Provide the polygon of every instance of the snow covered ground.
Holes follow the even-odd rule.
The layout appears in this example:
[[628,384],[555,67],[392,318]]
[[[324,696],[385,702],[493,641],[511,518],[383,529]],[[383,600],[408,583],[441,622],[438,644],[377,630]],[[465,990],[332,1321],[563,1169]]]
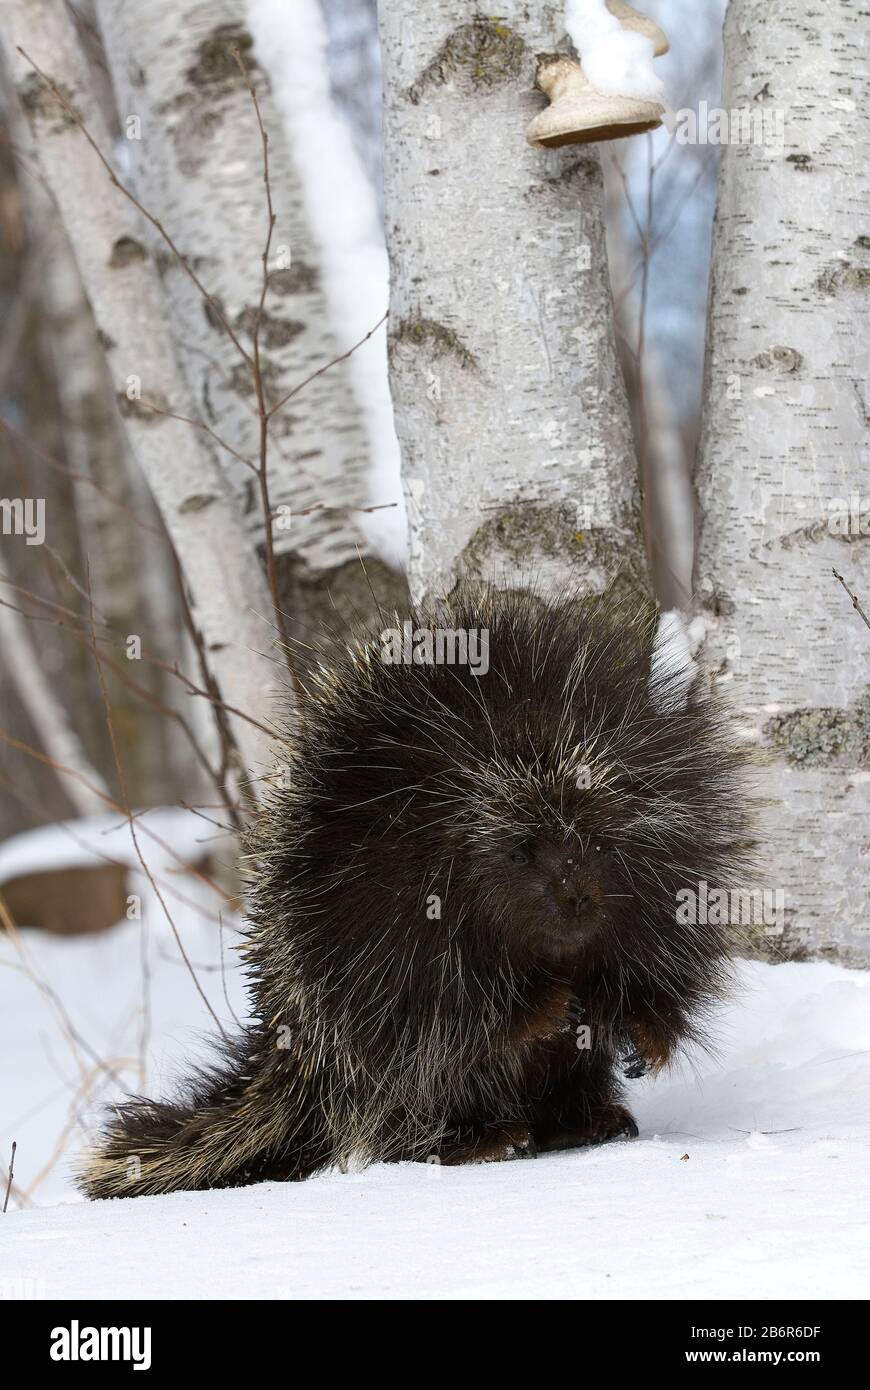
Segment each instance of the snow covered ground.
[[[631,1083],[630,1096],[642,1138],[589,1151],[459,1169],[404,1165],[231,1191],[87,1204],[72,1191],[67,1165],[99,1103],[113,1093],[107,1065],[135,1086],[142,1033],[141,930],[133,921],[98,939],[63,940],[25,932],[26,968],[9,940],[0,938],[0,1165],[16,1139],[16,1193],[0,1226],[0,1297],[666,1298],[863,1297],[870,1295],[870,975],[827,964],[740,965],[740,997],[717,1017],[717,1058],[701,1057],[662,1078]],[[137,884],[145,899],[151,1013],[147,1086],[160,1092],[205,1048],[212,1022],[144,885]],[[232,921],[225,918],[223,971],[214,899],[201,884],[187,878],[175,884],[179,927],[203,988],[225,1024],[243,1011],[243,989],[231,949]]]

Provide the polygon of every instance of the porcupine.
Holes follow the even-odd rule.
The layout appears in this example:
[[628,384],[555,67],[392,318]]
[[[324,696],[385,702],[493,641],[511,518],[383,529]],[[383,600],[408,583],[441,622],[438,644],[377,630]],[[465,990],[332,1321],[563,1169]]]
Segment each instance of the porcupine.
[[622,1100],[621,1074],[662,1067],[682,1042],[703,1037],[705,1013],[730,977],[727,927],[677,922],[677,892],[688,885],[730,886],[751,850],[751,825],[743,784],[744,756],[706,679],[671,659],[657,640],[656,615],[615,599],[461,589],[445,608],[411,614],[411,631],[488,632],[488,665],[385,662],[381,636],[374,632],[314,679],[304,720],[289,734],[286,773],[268,794],[250,845],[249,933],[243,950],[249,973],[252,1020],[213,1070],[199,1074],[178,1101],[133,1100],[119,1106],[82,1173],[82,1189],[92,1197],[145,1194],[305,1177],[330,1165],[401,1160],[476,1161],[572,1147],[638,1132]]

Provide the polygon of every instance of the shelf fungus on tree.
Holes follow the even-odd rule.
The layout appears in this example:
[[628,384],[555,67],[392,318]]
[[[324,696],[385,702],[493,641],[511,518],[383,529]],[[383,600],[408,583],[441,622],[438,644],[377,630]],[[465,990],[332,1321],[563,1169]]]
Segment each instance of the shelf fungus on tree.
[[[660,84],[652,72],[651,59],[669,51],[668,38],[656,23],[621,0],[568,0],[566,19],[571,36],[597,80],[593,84],[580,62],[563,54],[540,54],[535,84],[550,98],[550,105],[536,115],[525,131],[530,144],[549,147],[617,139],[657,129],[662,123],[666,107],[658,97]],[[638,45],[635,35],[647,42]]]
[[636,10],[624,0],[606,0],[606,8],[617,18],[624,29],[639,33],[651,39],[654,45],[654,57],[662,56],[668,52],[670,47],[667,37],[659,25],[652,19]]

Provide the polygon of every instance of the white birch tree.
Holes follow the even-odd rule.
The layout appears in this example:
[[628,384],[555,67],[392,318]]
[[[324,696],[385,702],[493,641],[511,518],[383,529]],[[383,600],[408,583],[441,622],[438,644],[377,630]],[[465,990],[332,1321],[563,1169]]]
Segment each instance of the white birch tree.
[[[100,151],[111,152],[110,136],[93,94],[67,9],[51,0],[9,0],[0,13],[0,32],[13,82],[29,122],[45,179],[57,203],[100,332],[130,442],[182,562],[211,668],[223,701],[239,713],[228,717],[244,769],[255,772],[269,760],[268,740],[250,719],[269,720],[274,679],[272,663],[263,654],[271,639],[268,593],[220,468],[205,451],[195,428],[144,406],[145,400],[177,415],[195,416],[176,364],[159,278],[151,255],[143,244],[140,221],[83,136],[81,121]],[[35,69],[33,63],[54,83],[61,101]]]
[[380,27],[384,70],[386,231],[391,264],[390,347],[391,381],[411,533],[410,581],[415,597],[450,589],[460,574],[506,582],[535,574],[546,584],[577,580],[600,590],[613,581],[644,587],[636,470],[624,386],[616,353],[603,228],[602,180],[597,149],[591,146],[549,150],[529,147],[523,132],[545,98],[534,90],[538,53],[567,48],[561,6],[505,0],[496,19],[471,12],[454,0],[381,0]]
[[708,655],[736,700],[747,734],[763,752],[765,790],[775,799],[767,817],[765,883],[785,890],[787,925],[777,951],[829,951],[854,962],[870,960],[870,921],[867,904],[867,806],[870,709],[867,686],[867,631],[832,572],[834,568],[865,602],[870,591],[870,530],[867,457],[867,292],[870,285],[870,167],[867,160],[870,115],[864,19],[859,5],[842,0],[823,6],[804,0],[772,5],[766,0],[731,0],[725,27],[724,108],[743,121],[783,113],[784,140],[732,142],[723,149],[714,237],[703,434],[696,477],[701,529],[695,586],[709,624]]
[[[254,44],[244,0],[144,0],[133,6],[121,0],[97,0],[96,7],[138,195],[159,218],[207,284],[221,317],[209,310],[181,267],[154,243],[166,286],[174,336],[199,417],[246,459],[258,459],[260,444],[257,392],[252,374],[225,331],[226,324],[247,344],[258,320],[264,396],[269,407],[350,347],[332,332],[317,246],[310,230],[301,183],[293,164],[269,77]],[[357,599],[367,589],[357,554],[366,550],[356,509],[374,500],[367,496],[368,449],[360,408],[350,386],[348,364],[342,361],[314,379],[268,424],[269,486],[281,607],[290,613],[290,635],[307,637],[314,589],[351,587]],[[208,444],[230,482],[250,535],[262,552],[265,544],[263,505],[253,475],[219,447]],[[268,223],[261,137],[248,82],[253,82],[268,140],[269,179],[275,218],[268,263],[269,285],[259,314]],[[300,635],[293,624],[296,613],[304,626]]]
[[[44,268],[41,289],[45,338],[54,365],[66,465],[81,483],[74,490],[75,507],[69,521],[78,531],[95,607],[121,640],[131,633],[147,633],[162,658],[177,663],[185,636],[179,611],[178,585],[174,568],[152,562],[165,556],[158,515],[131,453],[114,400],[105,360],[75,261],[49,198],[37,200],[45,239],[39,254]],[[128,783],[137,790],[137,799],[149,803],[176,794],[190,794],[197,776],[191,750],[178,725],[144,703],[140,691],[171,706],[180,692],[169,674],[140,662],[128,672],[136,686],[124,684],[110,669],[106,677]],[[90,703],[82,693],[66,690],[69,717],[81,719]],[[80,654],[90,682],[95,679],[88,650]],[[104,712],[98,708],[93,711],[98,728],[104,725]]]

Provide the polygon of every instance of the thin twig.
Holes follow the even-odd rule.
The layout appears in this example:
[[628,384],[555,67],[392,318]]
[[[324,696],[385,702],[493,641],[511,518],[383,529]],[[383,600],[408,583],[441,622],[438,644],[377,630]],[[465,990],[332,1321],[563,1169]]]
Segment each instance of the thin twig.
[[365,514],[369,514],[382,510],[395,508],[399,503],[378,504],[369,506],[354,506],[338,503],[330,503],[318,502],[304,509],[294,510],[294,517],[306,516],[321,511],[353,511]]
[[258,471],[255,463],[240,453],[212,428],[205,422],[199,419],[161,408],[143,398],[138,398],[137,404],[159,416],[187,424],[206,433],[217,445],[228,453],[236,460],[255,473]]
[[[68,823],[50,822],[43,820],[42,825],[51,824],[88,855],[98,862],[123,869],[128,867],[127,861],[99,851],[84,838],[76,833]],[[216,925],[219,919],[217,913],[211,911],[202,903],[184,894],[176,885],[155,874],[156,880],[166,893],[207,921]],[[0,773],[0,785],[10,796],[37,816],[37,820],[43,813],[43,807],[35,800],[24,795],[18,786],[9,778]],[[177,870],[169,870],[180,875],[192,871],[193,865],[180,865]],[[127,819],[123,816],[118,825],[127,825]],[[193,810],[182,801],[181,806],[186,810]],[[148,813],[144,811],[136,814],[134,818]]]
[[[141,519],[132,508],[122,501],[92,477],[72,469],[69,465],[54,458],[39,447],[21,431],[11,424],[4,416],[0,415],[0,427],[8,434],[50,469],[67,477],[71,482],[88,486],[105,498],[109,503],[127,516],[139,529],[159,538],[163,543],[168,543],[168,537],[164,530]],[[208,429],[203,423],[180,416],[172,417],[202,428]],[[145,405],[159,413],[168,414],[168,412],[161,412],[146,402],[139,400],[139,404]],[[242,462],[251,463],[247,459]]]
[[870,629],[870,620],[862,607],[856,594],[850,590],[843,577],[832,566],[832,573],[842,586],[849,597],[855,610],[863,620],[866,626]]
[[44,82],[84,137],[104,168],[111,182],[155,229],[204,299],[244,360],[249,366],[253,365],[251,357],[228,322],[219,304],[207,290],[184,255],[180,251],[163,225],[118,178],[111,164],[93,137],[76,109],[47,74],[41,69],[24,49],[18,46],[17,50]]
[[260,337],[266,296],[269,288],[269,258],[276,219],[272,198],[269,162],[268,133],[263,122],[256,89],[247,72],[240,50],[234,47],[232,54],[248,87],[255,114],[262,147],[263,179],[267,213],[267,229],[262,255],[262,276],[260,293],[251,334],[254,382],[259,426],[259,463],[256,470],[264,525],[264,547],[267,578],[277,628],[294,687],[297,683],[290,656],[291,652],[284,614],[281,607],[274,548],[274,528],[268,476],[269,419],[262,368]]
[[270,420],[295,396],[312,381],[333,367],[346,360],[370,339],[373,335],[388,318],[389,310],[387,310],[374,326],[357,342],[350,348],[319,368],[304,379],[269,409],[269,416]]
[[2,1211],[5,1216],[7,1211],[9,1198],[12,1187],[15,1156],[17,1148],[17,1143],[13,1140],[11,1150],[11,1156],[8,1171],[8,1179],[6,1189],[4,1202]]
[[93,1063],[110,1077],[112,1081],[126,1090],[120,1077],[112,1067],[101,1058],[73,1025],[68,1013],[56,991],[37,974],[27,957],[17,925],[9,910],[1,892],[0,894],[0,921],[7,932],[22,961],[20,968],[49,1002],[60,1018],[62,1029],[70,1043],[80,1074],[84,1079],[85,1069],[77,1053],[77,1048],[87,1054]]
[[[148,664],[180,681],[189,695],[205,699],[223,711],[244,720],[270,737],[276,737],[276,731],[235,706],[227,704],[213,691],[199,686],[174,663],[169,663],[155,656],[143,646],[140,657]],[[82,634],[81,617],[75,611],[35,593],[15,583],[0,573],[0,584],[5,584],[12,590],[25,596],[28,600],[41,605],[62,616],[50,617],[32,613],[0,598],[0,605],[11,607],[32,621],[48,622],[71,633]],[[113,633],[97,638],[102,643],[115,645],[123,640]]]
[[[14,736],[0,727],[0,741],[24,753],[36,761],[78,779],[111,809],[123,815],[126,822],[136,819],[109,795],[97,787],[80,773]],[[212,879],[195,866],[184,860],[178,852],[146,824],[142,823],[142,831],[183,868],[210,888],[221,898],[229,904],[233,901],[230,894],[225,891]]]
[[[138,860],[169,924],[181,955],[187,966],[195,986],[204,1004],[225,1039],[226,1035],[218,1017],[213,1009],[191,964],[176,924],[141,850],[127,792],[126,782],[117,744],[103,668],[95,634],[92,633],[92,649],[96,665],[106,718],[107,727],[124,811],[129,823],[130,833]],[[149,1005],[147,997],[143,1002],[143,1009],[148,1011]],[[145,919],[143,914],[141,932],[145,933]],[[150,971],[146,976],[146,983],[150,983]],[[88,590],[90,590],[90,578],[88,574]]]

